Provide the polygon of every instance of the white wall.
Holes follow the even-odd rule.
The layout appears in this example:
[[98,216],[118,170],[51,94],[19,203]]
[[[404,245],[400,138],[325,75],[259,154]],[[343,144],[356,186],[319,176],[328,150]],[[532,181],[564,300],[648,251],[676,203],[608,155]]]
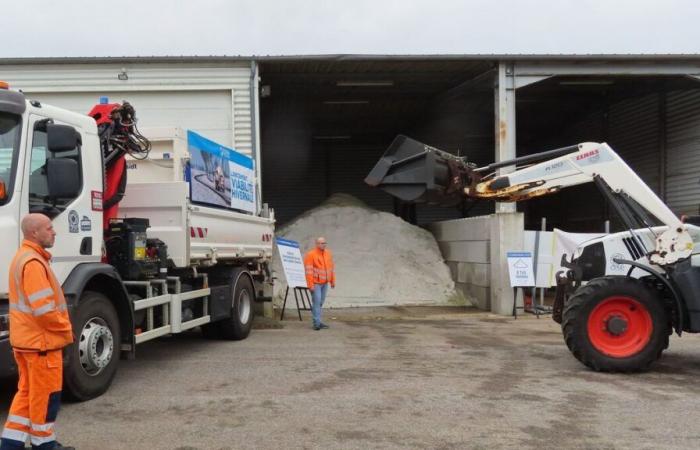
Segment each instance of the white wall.
[[[111,102],[129,101],[135,106],[140,127],[178,127],[195,131],[215,141],[249,155],[252,153],[253,137],[251,114],[251,63],[243,61],[220,63],[196,63],[180,62],[151,64],[147,63],[41,64],[10,65],[0,66],[0,79],[8,81],[13,89],[21,89],[29,98],[85,114],[99,101],[99,96],[108,96]],[[119,80],[117,75],[124,71],[127,75],[128,80]]]

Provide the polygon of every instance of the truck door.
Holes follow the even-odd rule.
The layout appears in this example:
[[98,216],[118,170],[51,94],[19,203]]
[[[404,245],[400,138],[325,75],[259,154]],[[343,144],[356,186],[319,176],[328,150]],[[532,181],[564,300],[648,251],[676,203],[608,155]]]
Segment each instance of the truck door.
[[[54,247],[48,250],[53,254],[52,265],[58,279],[62,282],[76,265],[83,262],[99,261],[99,256],[95,256],[94,245],[99,245],[99,239],[96,243],[91,237],[96,226],[99,230],[101,224],[94,221],[94,216],[91,210],[91,197],[84,180],[85,170],[84,159],[80,147],[68,151],[52,152],[47,149],[47,124],[52,122],[49,118],[31,114],[29,122],[28,162],[25,167],[22,209],[22,216],[27,213],[43,213],[52,219],[56,235]],[[57,158],[68,158],[77,162],[81,189],[76,196],[62,198],[49,198],[47,171],[48,160]]]
[[21,161],[22,155],[21,148],[22,134],[25,129],[22,125],[22,119],[20,115],[0,111],[0,236],[2,236],[2,246],[0,246],[0,294],[8,293],[8,272],[10,263],[19,245],[19,240],[16,233],[19,228],[19,206],[20,202],[19,187],[16,183],[18,167],[22,167]]

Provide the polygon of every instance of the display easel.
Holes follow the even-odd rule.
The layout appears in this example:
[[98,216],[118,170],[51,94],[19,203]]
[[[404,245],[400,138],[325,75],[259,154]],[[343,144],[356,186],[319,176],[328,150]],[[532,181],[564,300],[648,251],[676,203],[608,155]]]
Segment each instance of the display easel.
[[[536,291],[535,287],[521,286],[513,286],[513,317],[517,320],[517,310],[521,309],[525,312],[534,313],[538,319],[540,314],[545,312],[540,310],[540,306],[536,304],[536,299],[535,297]],[[530,310],[525,307],[525,289],[530,287],[531,291],[532,305]],[[518,289],[521,289],[523,293],[523,306],[519,307],[517,305],[517,293]]]
[[[524,298],[524,288],[530,288],[534,305],[535,287],[536,286],[533,268],[533,260],[531,252],[519,251],[508,251],[506,254],[510,284],[513,290],[513,306],[512,315],[517,320],[517,310],[522,308],[525,313]],[[517,295],[518,289],[523,289],[523,307],[517,307]]]
[[[299,320],[302,321],[301,311],[311,311],[312,302],[309,289],[305,287],[295,287],[293,289]],[[281,314],[280,321],[284,320],[284,315],[288,296],[289,292],[289,286],[287,286],[284,298],[283,306]],[[299,302],[301,299],[301,309]],[[308,300],[308,309],[306,303]]]

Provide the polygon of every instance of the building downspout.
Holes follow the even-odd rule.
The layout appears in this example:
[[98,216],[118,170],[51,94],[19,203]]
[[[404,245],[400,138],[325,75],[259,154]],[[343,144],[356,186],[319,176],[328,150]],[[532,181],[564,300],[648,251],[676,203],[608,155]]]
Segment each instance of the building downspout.
[[259,68],[257,63],[254,59],[251,63],[250,97],[251,99],[251,133],[253,158],[255,162],[255,173],[257,181],[256,186],[256,210],[259,215],[262,203],[262,174],[261,159],[260,136],[259,111]]

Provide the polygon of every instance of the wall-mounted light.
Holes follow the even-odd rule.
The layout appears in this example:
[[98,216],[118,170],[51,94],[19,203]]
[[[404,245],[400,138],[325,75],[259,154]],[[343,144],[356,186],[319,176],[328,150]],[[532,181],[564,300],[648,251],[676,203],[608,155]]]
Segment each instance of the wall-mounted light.
[[337,81],[336,85],[340,87],[370,87],[393,86],[395,83],[391,80],[371,80],[363,81],[357,80],[359,81]]
[[269,85],[262,85],[260,89],[260,97],[262,98],[266,98],[271,96],[271,86]]
[[354,105],[369,104],[369,100],[327,100],[322,102],[325,104],[328,105]]
[[117,78],[120,80],[125,81],[129,79],[128,75],[126,71],[126,68],[122,68],[120,73],[118,74]]
[[602,85],[610,85],[614,84],[614,80],[607,80],[603,79],[599,80],[591,79],[589,80],[565,80],[559,81],[559,84],[564,86],[568,85],[569,86],[584,86],[591,85],[589,86]]

